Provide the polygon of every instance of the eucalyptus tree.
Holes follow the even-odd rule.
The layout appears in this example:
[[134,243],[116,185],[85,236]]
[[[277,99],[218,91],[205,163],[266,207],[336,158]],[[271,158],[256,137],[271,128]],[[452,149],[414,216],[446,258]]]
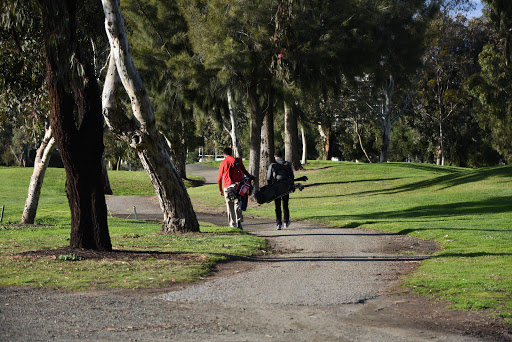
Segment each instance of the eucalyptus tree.
[[489,19],[494,25],[498,31],[503,40],[503,53],[505,57],[506,65],[508,67],[510,67],[511,54],[512,34],[512,2],[507,0],[483,0],[484,3],[487,4],[487,10],[484,12]]
[[[512,69],[507,63],[504,40],[500,32],[497,28],[480,28],[480,31],[488,32],[487,36],[486,43],[478,57],[478,62],[481,68],[480,72],[476,73],[467,79],[465,83],[465,87],[476,100],[475,112],[476,120],[483,132],[485,140],[499,153],[502,159],[508,163],[512,162],[512,151],[511,147],[512,139],[512,89],[510,80],[512,77]],[[487,159],[489,165],[492,162]]]
[[431,22],[428,34],[427,47],[425,60],[426,60],[421,79],[418,85],[418,91],[415,102],[417,111],[428,120],[432,122],[438,134],[433,134],[436,140],[433,144],[437,165],[445,165],[447,127],[452,119],[456,120],[458,115],[462,114],[467,99],[462,84],[465,76],[464,63],[469,63],[467,59],[469,46],[467,42],[469,32],[462,16],[455,20],[450,16],[440,12],[438,17]]
[[100,93],[92,65],[92,61],[84,57],[81,52],[77,30],[76,1],[61,1],[39,0],[42,16],[44,47],[46,58],[46,77],[49,94],[51,128],[66,171],[66,190],[71,213],[71,228],[70,247],[75,248],[82,248],[98,250],[112,250],[107,221],[107,211],[104,192],[104,182],[101,164],[104,149],[103,140],[103,122]]
[[270,38],[273,34],[274,28],[271,22],[272,10],[272,1],[247,1],[227,2],[222,0],[200,1],[192,1],[178,0],[189,27],[189,34],[194,51],[206,69],[215,71],[217,77],[222,84],[234,87],[245,94],[250,107],[251,123],[249,169],[250,174],[258,175],[260,168],[261,134],[265,107],[273,104],[269,100],[269,95],[271,90],[272,78],[269,67],[273,52]]
[[[130,51],[124,21],[119,6],[118,0],[102,0],[105,17],[105,26],[111,49],[111,54],[103,91],[103,113],[114,134],[128,143],[136,150],[144,168],[150,177],[164,215],[164,221],[162,225],[162,232],[171,233],[190,231],[199,231],[199,225],[191,202],[183,182],[171,160],[166,148],[158,134],[154,112],[147,92],[133,61]],[[132,116],[126,116],[116,94],[120,89],[121,83],[131,100]]]
[[[21,221],[22,224],[33,224],[35,219],[43,180],[55,142],[49,122],[49,112],[48,91],[45,80],[46,73],[44,51],[44,42],[41,21],[41,13],[36,2],[21,1],[2,2],[3,24],[1,30],[2,48],[0,53],[2,62],[2,72],[6,73],[0,77],[2,102],[1,109],[3,121],[2,127],[13,127],[13,142],[17,141],[19,146],[23,146],[24,150],[30,150],[32,146],[40,144],[37,149],[34,164],[34,168],[29,186],[28,193]],[[94,52],[89,50],[90,42],[98,46],[96,26],[89,20],[92,13],[99,8],[98,4],[86,1],[76,3],[79,14],[76,19],[77,40],[81,46],[81,53],[90,57]],[[108,179],[104,168],[105,188],[106,192],[110,191]]]
[[[372,72],[375,76],[375,82],[376,96],[372,105],[372,109],[377,115],[382,128],[381,150],[380,161],[387,162],[391,135],[392,124],[404,113],[412,98],[414,86],[417,81],[422,64],[422,57],[424,50],[423,40],[427,26],[437,8],[435,2],[420,0],[408,1],[407,3],[400,1],[391,0],[380,2],[374,10],[377,16],[375,23],[375,32],[373,38],[377,54],[373,54],[375,58]],[[400,101],[396,100],[396,95],[400,95]]]
[[127,24],[130,29],[129,35],[132,43],[132,53],[135,64],[147,88],[154,110],[158,129],[168,144],[172,160],[181,178],[186,178],[186,166],[187,147],[194,147],[195,135],[193,112],[185,97],[191,90],[190,84],[194,82],[194,71],[199,72],[199,67],[193,58],[187,35],[187,25],[175,1],[147,1],[132,0],[124,1],[122,7]]
[[[348,29],[346,23],[349,18],[357,12],[357,7],[354,1],[319,1],[295,2],[288,0],[283,0],[278,2],[275,18],[275,32],[273,38],[275,49],[272,65],[277,82],[282,82],[283,91],[282,100],[284,104],[284,133],[285,159],[292,162],[294,169],[299,169],[301,165],[300,150],[298,135],[298,115],[301,111],[299,104],[312,108],[304,100],[306,93],[311,90],[326,89],[333,85],[333,81],[342,68],[340,57],[346,46]],[[331,128],[324,128],[320,124],[320,133]]]
[[28,153],[33,146],[37,145],[44,134],[45,124],[48,120],[49,107],[47,91],[45,81],[45,64],[39,11],[37,3],[19,1],[9,2],[3,1],[1,4],[2,20],[0,27],[0,129],[5,135],[0,144],[0,164],[14,158],[19,166],[26,166],[29,161]]

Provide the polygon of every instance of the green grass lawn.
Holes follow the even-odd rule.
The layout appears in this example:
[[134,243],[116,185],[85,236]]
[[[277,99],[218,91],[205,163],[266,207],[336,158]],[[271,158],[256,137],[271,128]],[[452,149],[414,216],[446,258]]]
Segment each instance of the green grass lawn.
[[[342,228],[369,228],[405,234],[424,239],[438,241],[443,248],[434,257],[424,261],[418,270],[402,280],[403,285],[413,288],[419,293],[452,302],[455,309],[488,309],[512,322],[512,167],[508,166],[477,169],[471,169],[407,163],[367,164],[319,161],[310,163],[304,173],[309,177],[307,189],[290,194],[291,220],[310,220]],[[208,185],[212,189],[197,188],[188,190],[194,202],[222,206],[224,201],[216,193],[217,185]],[[252,204],[247,214],[262,217],[273,217],[273,204],[258,205]]]
[[[220,227],[207,223],[200,222],[201,233],[181,235],[165,235],[159,234],[161,226],[157,223],[122,219],[110,217],[108,222],[113,248],[119,251],[142,252],[150,256],[143,258],[121,258],[113,256],[108,258],[79,260],[74,254],[52,254],[53,250],[61,249],[69,246],[70,229],[70,214],[64,187],[65,174],[63,169],[48,169],[43,187],[35,226],[19,226],[32,169],[28,168],[0,167],[0,206],[5,206],[4,218],[0,226],[0,286],[49,286],[74,290],[80,290],[93,287],[110,288],[150,288],[167,287],[174,283],[195,281],[209,274],[217,263],[257,254],[267,247],[265,240],[228,227]],[[133,172],[116,171],[108,173],[114,195],[154,195],[149,178],[145,172]],[[43,257],[24,254],[26,251],[50,250],[49,255]]]
[[[512,324],[512,167],[508,166],[477,169],[471,169],[406,163],[364,164],[337,162],[311,162],[304,173],[309,177],[306,190],[292,193],[290,203],[292,220],[308,220],[335,226],[341,229],[358,227],[384,230],[440,242],[442,248],[435,256],[423,262],[418,270],[402,279],[402,284],[422,294],[453,302],[453,308],[473,310],[485,309]],[[101,262],[83,261],[63,261],[57,259],[33,260],[27,257],[17,257],[21,252],[34,249],[63,247],[69,244],[69,211],[64,191],[64,170],[49,169],[36,221],[44,226],[20,227],[15,225],[21,216],[31,170],[19,168],[0,168],[0,205],[6,205],[4,222],[0,227],[0,285],[53,285],[63,287],[73,278],[78,283],[70,288],[90,286],[129,287],[150,287],[165,286],[168,282],[197,279],[208,273],[214,263],[256,253],[265,246],[264,241],[233,229],[201,224],[202,233],[190,236],[163,236],[156,234],[160,228],[158,224],[110,218],[109,225],[114,248],[141,250],[155,250],[171,253],[182,253],[192,256],[180,266],[161,265],[162,260]],[[146,174],[138,172],[112,172],[110,176],[114,194],[153,194]],[[188,189],[194,203],[222,208],[225,204],[216,184]],[[247,216],[273,218],[273,204],[260,205],[250,204]],[[101,276],[97,275],[99,270],[104,270]]]

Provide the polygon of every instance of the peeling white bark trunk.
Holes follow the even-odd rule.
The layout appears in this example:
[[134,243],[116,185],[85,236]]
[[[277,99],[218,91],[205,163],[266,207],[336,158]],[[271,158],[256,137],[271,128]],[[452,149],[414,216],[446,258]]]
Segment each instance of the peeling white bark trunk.
[[55,140],[52,136],[52,131],[50,126],[46,131],[42,142],[39,148],[38,148],[35,160],[33,172],[29,186],[28,193],[20,224],[34,224],[41,190],[45,174],[50,158],[51,151],[55,145]]
[[302,155],[301,164],[304,165],[307,163],[307,145],[305,131],[302,123],[301,125],[301,129],[302,147]]
[[[149,176],[159,200],[164,216],[162,231],[168,233],[192,231],[199,231],[199,225],[191,202],[183,182],[179,176],[156,130],[155,119],[151,104],[147,93],[133,62],[129,49],[123,19],[121,15],[118,0],[102,0],[105,16],[105,26],[111,49],[111,59],[103,93],[103,111],[107,122],[115,134],[121,137],[131,145],[137,152],[144,168]],[[120,112],[116,104],[116,90],[119,79],[130,98],[133,116],[130,120]]]
[[232,146],[235,157],[242,158],[243,154],[239,138],[238,129],[238,122],[236,109],[233,104],[233,100],[232,98],[231,91],[228,87],[227,94],[227,98],[230,116],[231,125],[230,134],[232,142]]

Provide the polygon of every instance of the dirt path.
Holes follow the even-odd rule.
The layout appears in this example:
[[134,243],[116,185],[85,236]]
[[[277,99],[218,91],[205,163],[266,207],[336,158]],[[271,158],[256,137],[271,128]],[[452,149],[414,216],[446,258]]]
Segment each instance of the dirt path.
[[[400,235],[364,229],[342,229],[295,222],[286,230],[276,231],[272,222],[246,218],[243,228],[253,234],[266,237],[277,252],[267,257],[229,263],[221,266],[218,273],[200,284],[156,292],[135,290],[131,291],[95,291],[84,293],[71,293],[42,289],[0,289],[0,341],[166,341],[375,341],[512,341],[511,334],[499,321],[480,314],[445,310],[442,304],[409,293],[397,287],[398,278],[418,266],[421,261],[437,248],[435,244]],[[138,214],[150,218],[162,217],[156,200],[153,196],[137,197],[110,197],[108,205],[113,214],[124,215],[127,209],[136,204]],[[226,217],[198,213],[198,219],[224,225]],[[210,170],[208,174],[211,182],[215,170]]]

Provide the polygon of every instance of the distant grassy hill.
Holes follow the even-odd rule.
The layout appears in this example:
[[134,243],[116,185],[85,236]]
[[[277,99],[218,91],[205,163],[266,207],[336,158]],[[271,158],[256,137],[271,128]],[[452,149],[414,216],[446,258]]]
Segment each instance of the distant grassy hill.
[[[489,309],[508,319],[512,324],[512,167],[508,166],[474,169],[407,163],[368,164],[318,161],[310,163],[303,172],[297,174],[309,176],[304,191],[291,194],[290,207],[292,220],[310,220],[341,228],[363,227],[399,233],[439,242],[443,248],[435,257],[424,261],[417,271],[403,280],[403,284],[414,288],[417,292],[454,302],[454,307],[464,309]],[[194,202],[219,206],[224,206],[223,199],[218,194],[216,185],[188,190]],[[273,204],[258,205],[250,204],[248,215],[273,217]]]

